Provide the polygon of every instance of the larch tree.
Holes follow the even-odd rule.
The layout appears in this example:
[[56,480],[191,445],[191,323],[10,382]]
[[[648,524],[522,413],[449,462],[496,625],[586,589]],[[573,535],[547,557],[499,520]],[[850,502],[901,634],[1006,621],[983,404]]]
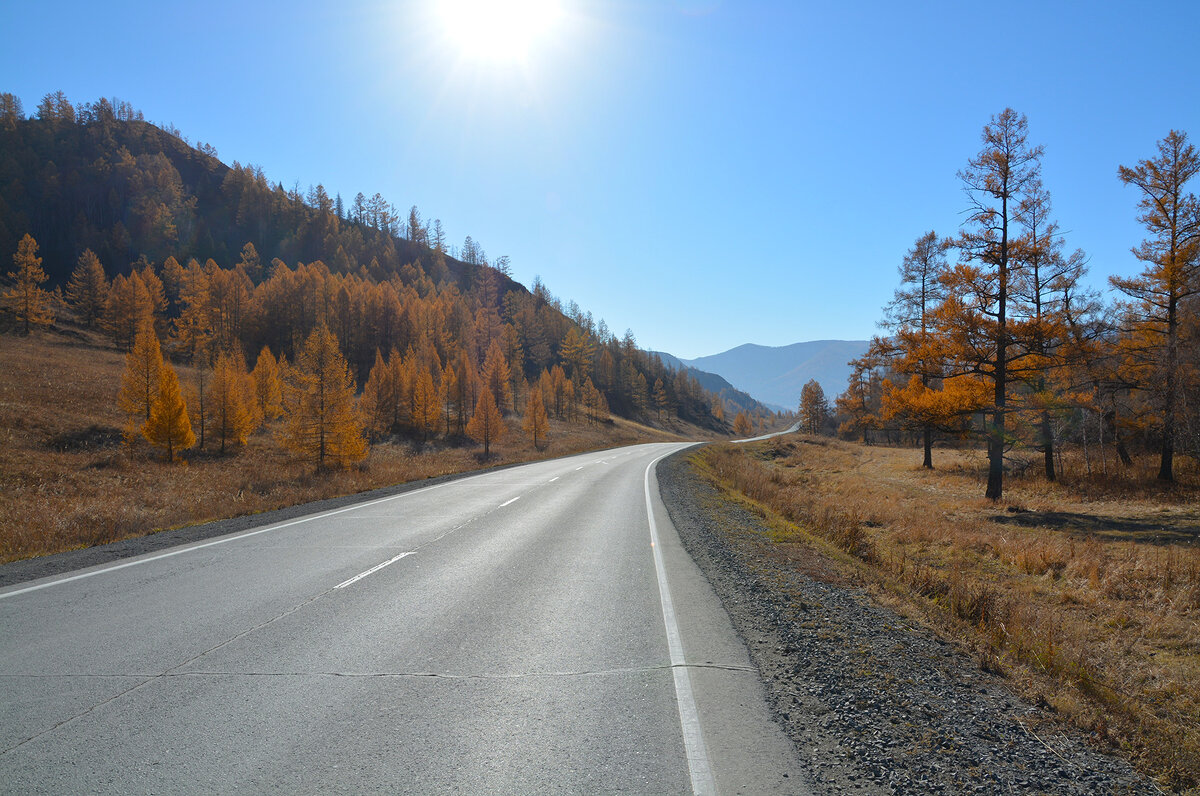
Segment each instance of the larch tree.
[[218,440],[218,451],[222,456],[230,444],[244,445],[254,429],[254,397],[250,379],[240,352],[236,350],[218,354],[214,366],[207,407],[209,419],[210,433]]
[[126,352],[130,349],[139,330],[146,323],[153,325],[153,304],[144,283],[136,272],[132,272],[129,276],[119,275],[115,277],[108,292],[102,324],[111,336],[115,345]]
[[364,422],[366,430],[373,438],[377,439],[391,433],[398,411],[396,405],[398,400],[393,369],[384,359],[382,353],[376,348],[375,362],[369,373],[359,400],[360,414]]
[[159,394],[164,363],[158,338],[151,322],[145,321],[135,337],[134,344],[126,355],[118,398],[118,407],[131,418],[126,435],[128,440],[136,437],[138,431],[150,418],[153,405]]
[[286,421],[285,441],[289,449],[303,459],[312,462],[319,471],[329,462],[346,467],[366,457],[368,450],[354,398],[355,385],[336,338],[323,323],[313,331],[297,355],[292,384],[287,387],[294,395],[293,408]]
[[656,378],[652,396],[654,405],[657,411],[658,418],[661,423],[663,410],[664,411],[670,407],[670,398],[662,378]]
[[413,427],[421,436],[423,442],[428,439],[429,435],[436,432],[441,416],[441,408],[439,404],[439,393],[429,370],[422,366],[414,381],[413,418]]
[[262,422],[276,419],[283,414],[282,397],[282,387],[278,364],[269,347],[265,345],[260,352],[251,375],[258,414]]
[[67,301],[75,313],[77,320],[87,328],[95,328],[104,313],[109,285],[104,269],[98,258],[91,249],[86,249],[80,256],[68,283],[66,291]]
[[1027,399],[1037,416],[1035,437],[1037,446],[1043,451],[1043,469],[1048,480],[1055,480],[1055,437],[1053,429],[1053,414],[1061,409],[1063,398],[1068,392],[1071,369],[1066,356],[1071,353],[1069,324],[1066,316],[1068,301],[1076,292],[1080,280],[1086,272],[1086,257],[1081,250],[1064,257],[1062,235],[1058,225],[1051,217],[1050,195],[1038,181],[1033,181],[1019,205],[1016,217],[1020,234],[1014,244],[1014,256],[1020,263],[1013,284],[1013,294],[1024,313],[1020,344],[1029,356],[1016,374],[1029,388]]
[[152,406],[150,416],[142,428],[143,436],[152,444],[166,451],[168,462],[173,462],[176,453],[192,447],[195,443],[195,438],[188,415],[188,410],[181,393],[177,374],[170,364],[164,364],[160,381],[158,394]]
[[0,295],[0,301],[7,310],[15,315],[25,334],[29,334],[32,327],[36,325],[41,326],[53,323],[50,294],[40,287],[48,278],[41,266],[42,258],[37,256],[38,245],[31,235],[25,234],[18,244],[18,249],[13,256],[14,268],[7,274],[14,283],[12,288]]
[[743,438],[749,436],[752,432],[752,424],[748,415],[743,411],[739,411],[735,416],[733,423],[733,432]]
[[484,459],[488,458],[490,454],[490,448],[493,443],[504,435],[506,430],[503,419],[490,389],[481,389],[471,420],[466,424],[466,432],[474,440],[484,446]]
[[[948,269],[946,253],[952,243],[930,231],[920,237],[906,254],[899,269],[901,285],[895,292],[893,300],[887,305],[882,325],[891,332],[891,337],[873,342],[871,355],[886,357],[894,370],[898,373],[917,378],[924,391],[939,388],[946,369],[946,352],[933,328],[934,312],[946,295],[941,279]],[[923,450],[923,468],[932,469],[932,444],[935,425],[922,421],[918,427],[921,433]],[[893,410],[896,415],[905,416],[904,407],[898,402]],[[911,393],[907,391],[893,394],[896,402]]]
[[529,436],[535,448],[542,450],[542,443],[548,434],[549,426],[548,417],[540,389],[534,388],[530,393],[526,401],[526,408],[522,428]]
[[189,387],[189,392],[187,400],[193,426],[198,427],[199,433],[197,447],[204,451],[206,443],[206,431],[210,413],[209,399],[212,376],[212,370],[206,357],[195,364],[192,383]]
[[992,388],[991,420],[987,432],[988,477],[985,496],[997,502],[1003,493],[1004,457],[1009,440],[1006,428],[1010,364],[1016,353],[1010,303],[1018,263],[1014,257],[1015,222],[1019,204],[1039,178],[1042,146],[1029,146],[1027,118],[1008,107],[983,127],[981,150],[958,175],[969,201],[964,227],[956,244],[964,260],[946,273],[944,280],[949,296],[938,309],[939,331],[952,348],[957,368],[986,378]]
[[815,379],[811,379],[802,386],[799,408],[801,423],[801,428],[810,434],[819,434],[830,414],[830,408],[823,389]]
[[511,374],[509,364],[498,341],[493,340],[488,350],[481,373],[481,378],[486,389],[492,393],[495,405],[499,410],[504,411],[511,408],[513,399],[511,385]]
[[448,362],[443,370],[442,376],[439,385],[439,399],[445,413],[444,424],[444,433],[450,435],[457,415],[457,408],[462,399],[460,395],[459,382],[457,372],[452,362]]
[[1181,405],[1183,401],[1180,340],[1189,298],[1200,294],[1200,204],[1194,194],[1185,193],[1185,184],[1200,171],[1200,157],[1183,132],[1172,130],[1158,144],[1158,157],[1142,160],[1134,167],[1120,166],[1119,176],[1123,183],[1135,186],[1141,193],[1138,220],[1145,225],[1150,236],[1131,251],[1146,265],[1141,275],[1133,278],[1110,277],[1110,284],[1133,300],[1128,309],[1134,328],[1127,330],[1130,337],[1129,356],[1144,373],[1139,386],[1152,391],[1159,399],[1161,415],[1161,442],[1158,480],[1174,481],[1173,464]]

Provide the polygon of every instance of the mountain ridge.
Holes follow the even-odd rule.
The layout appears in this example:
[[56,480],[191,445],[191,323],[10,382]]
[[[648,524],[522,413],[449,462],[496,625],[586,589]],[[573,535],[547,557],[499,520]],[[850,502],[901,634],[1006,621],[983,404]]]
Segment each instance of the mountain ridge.
[[798,404],[801,390],[807,381],[815,378],[830,401],[843,391],[851,370],[849,361],[864,355],[870,346],[867,340],[821,339],[778,346],[744,343],[719,353],[690,359],[672,357],[676,362],[699,371],[717,374],[733,387],[774,408],[794,410]]

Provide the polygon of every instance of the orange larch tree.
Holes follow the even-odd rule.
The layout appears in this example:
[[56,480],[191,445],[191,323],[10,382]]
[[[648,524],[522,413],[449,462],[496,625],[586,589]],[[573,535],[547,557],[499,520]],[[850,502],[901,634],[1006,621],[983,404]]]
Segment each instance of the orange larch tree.
[[174,369],[167,362],[163,368],[158,395],[152,407],[150,415],[142,430],[143,436],[152,444],[165,450],[168,462],[173,462],[175,453],[190,448],[196,442],[191,426],[186,405],[181,394],[178,377]]
[[1141,190],[1139,219],[1151,235],[1132,251],[1147,267],[1135,278],[1110,277],[1111,284],[1132,299],[1126,310],[1133,323],[1127,331],[1129,370],[1140,370],[1144,377],[1136,379],[1139,387],[1157,398],[1161,415],[1160,481],[1174,481],[1173,462],[1186,377],[1182,371],[1181,330],[1186,327],[1191,297],[1200,295],[1200,204],[1194,194],[1185,193],[1185,184],[1200,172],[1200,154],[1188,141],[1185,133],[1172,130],[1158,145],[1158,157],[1141,161],[1134,167],[1119,167],[1121,181]]
[[370,371],[359,400],[360,415],[363,420],[367,433],[376,439],[391,433],[398,413],[397,405],[398,397],[395,387],[394,370],[384,359],[381,352],[377,349],[374,364]]
[[502,415],[497,407],[491,389],[481,389],[472,418],[466,425],[466,432],[470,437],[484,446],[484,459],[489,457],[491,444],[502,437],[506,431]]
[[295,397],[289,402],[292,408],[287,419],[284,438],[288,448],[303,459],[312,462],[319,471],[330,462],[345,467],[366,457],[368,449],[354,398],[355,385],[341,352],[336,338],[326,325],[321,324],[311,333],[297,357],[288,389]]
[[1004,456],[1010,441],[1006,427],[1011,362],[1021,354],[1013,342],[1020,337],[1013,318],[1013,286],[1020,263],[1014,256],[1015,221],[1019,203],[1039,178],[1042,147],[1028,144],[1028,124],[1025,116],[1007,108],[984,126],[981,150],[958,175],[970,202],[963,230],[956,244],[964,260],[942,276],[949,297],[936,309],[940,338],[949,345],[958,373],[972,373],[987,379],[992,389],[991,421],[987,430],[988,473],[985,497],[998,502],[1003,492]]
[[255,401],[260,422],[277,419],[283,414],[282,397],[282,387],[278,364],[269,347],[265,346],[260,352],[251,375],[254,387]]
[[224,454],[228,444],[244,445],[255,426],[253,409],[255,400],[250,378],[245,369],[245,364],[240,352],[236,349],[232,352],[219,354],[214,365],[207,406],[210,432],[218,441],[219,454]]
[[68,303],[72,307],[79,322],[89,329],[94,328],[103,315],[105,307],[109,285],[104,269],[98,258],[91,249],[86,249],[80,256],[68,283],[66,293]]
[[8,275],[15,283],[11,289],[0,295],[0,301],[6,309],[14,314],[23,327],[24,333],[28,335],[33,325],[50,325],[53,321],[53,313],[51,309],[51,295],[40,287],[48,278],[41,266],[42,258],[37,256],[38,245],[32,235],[26,234],[18,244],[17,252],[13,255],[14,269]]
[[541,442],[546,438],[549,428],[548,418],[540,390],[535,388],[530,392],[526,402],[526,410],[522,428],[530,437],[535,448],[542,450]]
[[138,332],[133,344],[125,359],[125,366],[118,395],[118,406],[131,418],[126,435],[129,440],[136,436],[137,432],[150,418],[152,407],[159,394],[164,363],[158,338],[150,321],[145,320]]

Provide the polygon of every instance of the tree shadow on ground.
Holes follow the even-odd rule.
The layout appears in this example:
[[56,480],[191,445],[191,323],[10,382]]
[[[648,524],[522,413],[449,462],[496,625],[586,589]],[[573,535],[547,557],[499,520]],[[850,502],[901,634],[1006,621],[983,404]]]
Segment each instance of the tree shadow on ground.
[[1089,537],[1109,541],[1127,541],[1155,545],[1200,543],[1200,515],[1170,515],[1159,517],[1124,517],[1054,511],[1022,511],[993,515],[988,518],[995,523],[1031,528],[1050,528],[1081,537]]

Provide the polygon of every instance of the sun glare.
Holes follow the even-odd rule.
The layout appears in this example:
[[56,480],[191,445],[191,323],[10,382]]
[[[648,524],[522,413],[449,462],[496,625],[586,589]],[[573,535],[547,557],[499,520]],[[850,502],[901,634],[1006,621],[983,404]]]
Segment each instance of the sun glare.
[[559,0],[438,0],[438,9],[448,37],[457,44],[461,52],[468,57],[492,60],[521,60],[526,58],[533,47],[551,31],[560,14]]

